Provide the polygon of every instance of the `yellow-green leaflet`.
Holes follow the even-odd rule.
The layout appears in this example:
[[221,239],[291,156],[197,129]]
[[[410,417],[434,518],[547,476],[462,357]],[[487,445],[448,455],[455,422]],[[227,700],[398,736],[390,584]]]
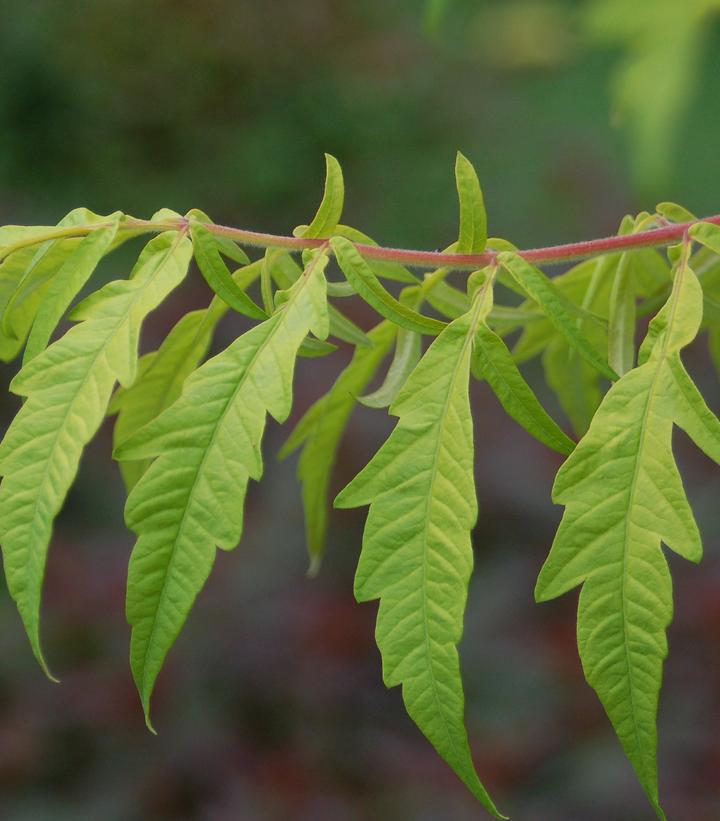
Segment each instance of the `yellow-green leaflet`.
[[[399,328],[395,338],[395,350],[387,373],[381,385],[371,393],[357,398],[360,402],[369,407],[379,408],[390,406],[401,389],[407,378],[420,360],[422,351],[422,339],[420,335],[404,328]],[[418,287],[410,287],[403,290],[399,300],[402,304],[406,304],[415,310],[422,302],[422,294]]]
[[[221,298],[215,296],[208,308],[188,313],[179,320],[157,350],[144,355],[140,359],[137,378],[129,388],[119,388],[111,402],[107,413],[118,414],[113,430],[113,444],[115,449],[138,430],[157,416],[177,399],[187,376],[196,368],[206,354],[218,322],[230,308]],[[131,490],[149,464],[149,460],[121,460],[120,468],[127,490]],[[244,290],[258,278],[262,259],[236,270],[232,276],[236,284]]]
[[344,202],[344,182],[341,167],[335,156],[325,153],[326,174],[323,197],[314,217],[309,226],[301,226],[294,231],[294,235],[312,238],[329,237],[334,233],[342,214]]
[[565,505],[565,512],[550,553],[537,581],[536,598],[543,602],[582,584],[578,614],[578,643],[586,678],[598,693],[644,789],[660,818],[664,818],[658,799],[656,718],[663,663],[667,653],[666,629],[672,617],[672,585],[661,542],[692,562],[700,560],[701,540],[673,456],[671,444],[673,424],[679,425],[714,460],[720,462],[720,423],[707,407],[681,363],[679,351],[695,338],[702,319],[702,291],[688,263],[689,243],[677,263],[671,297],[653,320],[640,351],[639,364],[609,389],[584,437],[558,473],[553,492],[553,501]]
[[[81,242],[81,237],[49,240],[37,245],[28,247],[11,255],[22,259],[24,254],[27,261],[16,273],[16,278],[11,282],[7,282],[8,290],[2,289],[2,300],[3,306],[1,327],[3,336],[18,336],[14,329],[16,306],[21,305],[30,295],[47,282],[48,278],[56,272],[62,263],[57,260],[65,259],[74,248]],[[83,224],[105,219],[83,208],[78,208],[71,211],[60,220],[58,227]],[[3,285],[7,284],[3,277]],[[46,264],[52,260],[52,265]]]
[[409,330],[436,336],[447,324],[423,315],[396,300],[382,285],[369,265],[351,242],[343,237],[335,236],[330,242],[331,247],[344,274],[360,296],[364,299],[384,317]]
[[[167,336],[158,350],[145,355],[140,359],[138,377],[129,387],[119,389],[108,408],[108,414],[118,413],[113,432],[113,443],[116,448],[173,403],[180,395],[184,381],[197,367],[207,352],[216,323],[208,321],[207,310],[197,310],[189,313],[182,317]],[[127,490],[131,490],[149,465],[149,460],[122,460],[119,465]]]
[[[620,377],[633,368],[635,357],[636,286],[632,262],[634,258],[629,252],[621,253],[614,266],[613,282],[609,300],[608,329],[608,363]],[[631,217],[625,217],[619,231],[620,235],[632,233],[641,222],[641,219],[635,220]]]
[[185,276],[192,252],[190,240],[176,232],[166,232],[151,240],[141,254],[129,280],[111,282],[82,303],[74,313],[83,321],[23,367],[11,384],[12,391],[27,398],[0,445],[0,472],[5,476],[0,487],[0,540],[9,590],[18,607],[35,654],[43,669],[47,670],[40,646],[39,631],[40,598],[48,544],[56,515],[75,476],[82,451],[103,420],[115,382],[130,385],[136,374],[138,337],[142,321]]
[[158,673],[213,565],[216,547],[228,550],[235,548],[242,534],[244,497],[249,479],[259,480],[262,473],[261,441],[268,412],[279,422],[286,420],[291,406],[294,363],[299,347],[310,330],[319,338],[327,336],[328,324],[324,271],[328,255],[318,251],[301,278],[292,286],[283,305],[267,320],[249,330],[219,354],[206,362],[186,380],[180,397],[172,405],[119,446],[115,455],[120,459],[142,459],[158,457],[144,473],[129,496],[126,508],[126,523],[139,535],[128,567],[127,616],[132,627],[131,666],[149,726],[150,698]]
[[[420,280],[407,268],[399,263],[390,261],[373,259],[370,264],[376,276],[395,281],[407,283],[418,283]],[[359,243],[377,246],[377,242],[366,234],[355,228],[342,224],[338,224],[335,229],[334,235],[344,237],[355,243]]]
[[[229,238],[218,234],[212,234],[216,248],[220,253],[238,264],[245,266],[250,264],[250,259],[245,251]],[[191,209],[186,215],[187,220],[204,223],[212,223],[211,218],[204,212],[199,209]]]
[[238,312],[254,319],[266,319],[266,313],[236,284],[220,254],[222,247],[218,245],[216,238],[202,223],[193,219],[190,223],[190,229],[193,243],[194,253],[199,269],[213,291],[219,296],[232,308]]
[[382,654],[384,680],[388,687],[401,685],[407,711],[442,756],[484,806],[497,817],[501,817],[475,772],[464,722],[464,699],[457,646],[462,634],[464,608],[473,561],[470,534],[477,516],[473,469],[473,433],[468,391],[473,338],[486,306],[479,296],[469,312],[450,323],[432,344],[403,387],[389,412],[400,418],[390,437],[367,465],[334,501],[337,508],[370,505],[354,589],[358,602],[380,598],[376,636]]
[[[566,455],[572,452],[575,444],[548,414],[520,372],[503,340],[482,320],[478,325],[474,340],[471,367],[473,374],[476,378],[486,380],[509,415],[534,437],[556,451]],[[488,284],[487,307],[492,307],[492,286]]]
[[455,167],[455,177],[460,207],[460,228],[456,249],[457,253],[479,253],[483,251],[487,243],[487,216],[480,184],[475,170],[470,162],[461,152],[457,152]]
[[121,213],[117,212],[109,219],[110,223],[108,227],[98,229],[84,237],[77,247],[62,265],[52,278],[44,292],[30,331],[23,359],[24,365],[46,348],[55,329],[72,302],[90,278],[101,260],[110,249],[117,235]]
[[[39,308],[44,307],[46,312],[56,310],[53,301],[54,295],[49,294],[51,282],[64,264],[76,251],[83,241],[79,236],[44,240],[41,244],[28,245],[10,254],[0,262],[0,308],[2,312],[2,327],[0,331],[0,360],[9,361],[19,353],[32,326]],[[66,215],[58,224],[57,229],[61,231],[74,226],[109,221],[111,225],[114,219],[121,216],[119,212],[109,217],[100,216],[84,208],[77,208]],[[117,246],[124,238],[116,234],[110,248]],[[27,236],[32,239],[32,233]]]
[[[267,272],[280,288],[285,289],[289,288],[302,273],[302,269],[288,253],[278,248],[265,254],[263,271]],[[355,345],[369,346],[371,344],[366,334],[353,322],[332,305],[328,303],[329,321],[329,335]],[[330,296],[330,291],[328,282],[328,296]]]
[[700,222],[691,227],[689,233],[692,238],[704,245],[716,254],[720,254],[720,226],[710,223],[706,223]]
[[569,311],[568,302],[550,279],[541,271],[527,262],[521,257],[511,252],[503,252],[498,255],[498,259],[501,264],[546,313],[550,321],[571,346],[575,348],[582,357],[608,379],[613,380],[617,378],[616,374],[587,338],[579,331]]
[[686,208],[673,202],[666,202],[657,203],[656,209],[656,213],[673,222],[680,223],[695,221],[698,218]]
[[301,483],[305,515],[307,548],[310,556],[310,574],[316,574],[326,547],[328,508],[328,488],[339,444],[358,396],[370,381],[382,361],[387,355],[397,330],[390,322],[383,322],[367,334],[371,345],[357,348],[350,363],[343,371],[328,392],[310,407],[298,423],[278,455],[283,459],[302,445],[302,451],[298,465],[298,477]]

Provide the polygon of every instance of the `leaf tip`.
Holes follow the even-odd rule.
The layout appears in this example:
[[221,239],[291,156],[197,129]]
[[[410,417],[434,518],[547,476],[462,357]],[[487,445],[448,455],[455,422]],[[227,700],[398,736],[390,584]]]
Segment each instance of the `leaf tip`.
[[306,572],[306,577],[309,579],[313,579],[317,577],[319,573],[322,564],[322,560],[320,555],[312,555]]
[[148,693],[141,691],[140,694],[145,723],[146,727],[153,735],[157,736],[158,734],[152,722],[150,712],[150,693]]

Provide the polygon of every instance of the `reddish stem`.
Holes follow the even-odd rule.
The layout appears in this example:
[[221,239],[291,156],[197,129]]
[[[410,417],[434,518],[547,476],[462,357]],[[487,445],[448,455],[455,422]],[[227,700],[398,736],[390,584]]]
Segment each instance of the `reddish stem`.
[[[720,225],[720,214],[691,222],[673,224],[632,234],[615,236],[545,247],[517,251],[520,256],[532,263],[555,263],[629,249],[667,245],[683,239],[690,227],[699,222],[707,222]],[[498,251],[488,251],[478,254],[460,254],[392,248],[355,243],[357,250],[366,258],[399,263],[415,267],[439,268],[444,267],[460,270],[472,270],[486,266],[496,261]],[[328,240],[276,235],[240,229],[211,223],[205,225],[211,232],[248,244],[263,247],[281,247],[299,251],[320,246]]]

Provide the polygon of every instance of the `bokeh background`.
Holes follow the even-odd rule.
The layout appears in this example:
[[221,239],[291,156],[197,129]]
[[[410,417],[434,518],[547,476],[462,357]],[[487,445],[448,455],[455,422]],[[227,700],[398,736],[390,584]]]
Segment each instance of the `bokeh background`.
[[[201,208],[222,222],[283,233],[312,216],[322,187],[323,150],[342,160],[348,192],[345,220],[388,244],[434,248],[452,242],[457,228],[452,166],[457,148],[470,157],[481,175],[493,233],[527,246],[613,233],[622,214],[672,199],[703,215],[719,212],[720,36],[716,0],[522,0],[421,2],[364,0],[126,0],[0,1],[0,224],[54,222],[74,206],[146,216],[158,207]],[[274,459],[286,432],[271,424],[265,441],[266,477],[249,491],[244,539],[236,552],[221,555],[160,680],[155,700],[156,738],[146,731],[128,669],[123,587],[132,540],[122,521],[123,490],[111,455],[109,424],[87,451],[77,483],[59,520],[49,562],[44,615],[45,647],[62,686],[47,683],[32,660],[13,604],[0,592],[0,816],[11,821],[275,821],[435,821],[485,817],[405,715],[398,690],[384,690],[373,635],[375,606],[354,604],[352,582],[365,511],[334,513],[329,552],[318,579],[307,580],[301,504],[292,463]],[[584,684],[574,642],[576,595],[537,607],[531,590],[561,513],[548,499],[558,460],[509,422],[485,387],[475,386],[479,522],[475,536],[476,561],[462,646],[468,721],[479,771],[501,807],[520,821],[644,821],[653,817],[592,691]],[[717,471],[678,434],[676,447],[705,541],[706,557],[699,569],[671,558],[677,603],[660,717],[662,791],[671,819],[720,819],[720,594],[720,533]],[[337,467],[336,488],[364,464],[393,424],[384,413],[357,410]],[[153,349],[182,312],[209,299],[197,274],[145,325],[143,348]],[[295,419],[326,388],[347,358],[347,352],[299,365]],[[688,362],[716,410],[720,393],[701,340]],[[120,251],[105,266],[106,277],[125,274],[132,258]],[[227,344],[244,326],[232,318],[220,327],[216,346]],[[0,405],[3,426],[18,406],[9,396]],[[355,304],[352,317],[367,325],[370,314]],[[2,368],[3,388],[16,368]]]

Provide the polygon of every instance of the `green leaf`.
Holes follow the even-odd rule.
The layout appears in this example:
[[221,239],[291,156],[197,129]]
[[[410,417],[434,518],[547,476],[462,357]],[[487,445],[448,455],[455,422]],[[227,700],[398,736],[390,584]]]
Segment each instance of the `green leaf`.
[[335,500],[337,508],[370,504],[355,585],[358,602],[380,598],[376,636],[383,659],[383,675],[387,687],[402,685],[404,702],[410,716],[486,809],[501,818],[475,771],[463,718],[464,700],[457,647],[461,637],[464,608],[473,559],[470,535],[477,516],[473,469],[473,436],[468,384],[473,340],[484,306],[478,298],[471,312],[453,321],[434,341],[390,409],[400,420],[381,450]]
[[367,347],[371,347],[371,343],[366,333],[340,311],[332,305],[328,305],[329,319],[329,332],[331,336],[356,346]]
[[716,254],[720,255],[720,226],[712,223],[701,222],[692,226],[689,230],[689,234],[691,238],[704,245]]
[[312,337],[307,337],[302,343],[298,351],[298,356],[306,358],[321,358],[331,354],[337,350],[337,346],[324,340],[319,340]]
[[423,315],[396,300],[384,287],[377,278],[373,271],[351,242],[343,237],[336,236],[331,240],[330,244],[342,270],[359,295],[383,316],[400,326],[419,333],[437,335],[447,324]]
[[589,426],[602,398],[601,381],[598,371],[578,355],[576,350],[568,345],[564,337],[557,334],[548,341],[542,356],[542,364],[546,382],[555,394],[563,411],[577,436],[582,436]]
[[[526,322],[522,335],[513,348],[514,359],[519,364],[541,353],[546,380],[555,393],[575,432],[580,436],[586,431],[602,397],[602,384],[598,371],[579,355],[548,319]],[[603,318],[609,314],[610,294],[620,255],[615,253],[583,261],[565,273],[553,278],[553,285],[564,297],[582,309],[585,313],[576,314],[575,321],[578,330],[600,351],[608,349],[608,328],[600,323],[587,321],[588,312]],[[637,294],[642,295],[665,289],[671,282],[668,266],[663,257],[654,249],[638,249],[628,257]],[[632,230],[635,221],[629,215],[623,219],[618,233],[623,234]],[[527,301],[525,311],[535,305],[534,301]]]
[[302,226],[294,232],[295,235],[310,238],[324,238],[332,236],[335,231],[341,217],[344,203],[344,182],[341,167],[335,156],[325,153],[326,167],[326,176],[323,197],[316,214],[309,226]]
[[258,480],[262,473],[261,441],[267,412],[282,423],[290,412],[295,355],[310,330],[322,339],[328,332],[324,275],[328,255],[317,252],[303,277],[293,286],[286,302],[269,319],[249,330],[219,354],[206,362],[186,380],[181,396],[173,404],[119,447],[116,456],[121,459],[144,459],[157,456],[128,497],[125,522],[139,535],[131,558],[127,594],[127,617],[132,626],[131,666],[149,726],[150,699],[157,675],[210,571],[217,547],[228,551],[236,546],[242,533],[244,497],[249,479]]
[[190,240],[176,232],[166,232],[153,239],[142,252],[129,280],[111,282],[79,306],[77,312],[85,320],[25,365],[10,385],[14,393],[28,397],[0,444],[0,472],[5,476],[0,487],[0,534],[8,586],[25,625],[33,651],[44,670],[48,671],[40,648],[39,629],[40,598],[47,551],[54,519],[76,474],[83,448],[96,432],[105,415],[115,381],[129,386],[136,374],[138,337],[142,321],[185,276],[191,253]]
[[27,343],[23,360],[24,364],[30,361],[46,348],[54,331],[73,300],[88,281],[101,260],[109,250],[117,234],[121,214],[117,213],[110,227],[98,229],[86,236],[59,269],[45,291],[34,320]]
[[428,289],[425,294],[426,301],[436,310],[443,315],[452,319],[457,318],[468,311],[470,308],[470,302],[466,294],[443,281],[440,281],[433,284],[432,288]]
[[[30,246],[12,255],[20,257],[24,256],[27,261],[4,300],[2,315],[2,334],[9,336],[16,336],[13,325],[15,309],[50,279],[60,267],[62,263],[77,247],[82,241],[84,237],[72,237],[45,241],[37,246]],[[106,219],[83,208],[78,208],[71,211],[60,220],[57,227],[62,228],[102,221]]]
[[[636,287],[632,262],[634,258],[628,251],[620,254],[615,267],[609,305],[608,328],[608,364],[621,376],[631,370],[634,364],[635,355]],[[631,233],[636,228],[634,219],[631,224],[624,222],[619,234]]]
[[647,8],[629,5],[623,0],[596,0],[582,5],[581,10],[593,39],[601,42],[603,48],[622,49],[622,57],[612,79],[613,109],[618,122],[625,126],[632,151],[631,169],[639,188],[649,191],[668,184],[674,157],[678,151],[678,138],[689,119],[690,108],[698,82],[703,79],[703,47],[706,34],[711,25],[710,14],[717,9],[717,0],[685,0],[681,3],[665,0],[653,3],[651,15],[646,14]]
[[33,246],[40,245],[51,240],[73,236],[77,233],[74,229],[78,226],[74,221],[72,224],[59,224],[55,226],[4,226],[0,228],[0,260],[5,258],[15,251]]
[[518,369],[510,352],[501,338],[484,323],[480,323],[474,340],[473,359],[473,372],[476,377],[487,381],[508,414],[529,433],[552,449],[567,456],[576,445],[547,413]]
[[578,352],[585,359],[603,375],[610,380],[617,379],[617,375],[597,351],[588,339],[579,331],[575,322],[568,312],[566,302],[551,280],[538,269],[528,263],[521,257],[513,253],[503,252],[498,255],[498,260],[503,266],[546,313],[550,321],[554,326]]
[[716,461],[720,455],[720,428],[682,367],[678,352],[695,338],[702,319],[702,294],[697,278],[687,263],[688,247],[677,266],[672,294],[652,323],[639,357],[640,365],[623,376],[606,395],[588,431],[558,473],[553,492],[554,501],[565,505],[565,512],[549,556],[542,569],[536,588],[537,601],[548,600],[582,584],[578,614],[578,644],[587,681],[596,689],[644,789],[660,818],[664,817],[658,801],[656,717],[663,662],[667,653],[666,631],[673,611],[671,581],[661,542],[688,560],[699,561],[702,551],[700,538],[671,450],[673,422],[681,426]]
[[[266,255],[266,265],[271,276],[281,289],[287,289],[301,276],[302,270],[287,252],[272,248]],[[328,305],[329,323],[329,335],[354,345],[367,346],[371,345],[366,334],[354,323],[332,305]],[[330,292],[328,287],[328,296]]]
[[194,253],[199,268],[214,293],[218,294],[233,310],[254,319],[266,319],[266,314],[234,281],[220,254],[215,235],[208,230],[201,222],[190,220],[190,229],[193,243]]
[[355,296],[356,294],[355,290],[348,282],[343,280],[343,281],[327,282],[328,294],[329,297],[338,297],[342,298]]
[[[46,294],[50,283],[64,263],[83,241],[82,236],[51,239],[19,249],[7,256],[0,264],[0,309],[2,313],[2,328],[0,332],[0,359],[8,361],[16,357],[22,348],[39,308],[46,303]],[[77,208],[66,215],[58,224],[57,229],[62,231],[80,226],[112,221],[119,213],[106,217],[95,214],[84,208]],[[130,237],[132,232],[124,232],[117,235],[110,248],[114,248]]]
[[[246,252],[228,237],[213,233],[214,242],[219,252],[231,260],[243,266],[250,264],[250,260]],[[199,209],[191,209],[186,215],[187,220],[193,220],[208,224],[212,223],[211,218],[204,212]],[[174,212],[170,212],[171,215],[177,216]],[[156,214],[154,218],[159,218]]]
[[298,477],[301,483],[306,527],[306,538],[310,560],[310,575],[316,575],[326,548],[328,511],[328,489],[340,442],[358,395],[367,385],[386,356],[395,336],[396,327],[388,322],[383,322],[367,334],[371,344],[356,350],[350,363],[339,376],[330,390],[309,409],[298,423],[280,452],[280,458],[284,458],[303,445],[298,467]]
[[[407,268],[399,263],[374,259],[366,260],[378,277],[405,283],[418,284],[421,280]],[[335,235],[344,237],[354,243],[366,244],[377,247],[377,242],[362,232],[349,226],[338,224],[335,230]]]
[[[206,355],[217,324],[230,308],[223,300],[215,296],[208,308],[184,315],[173,328],[158,349],[141,357],[136,380],[127,388],[120,387],[111,401],[108,414],[118,414],[113,431],[113,445],[116,450],[137,431],[171,405],[180,395],[184,382]],[[146,460],[120,460],[120,470],[129,493],[150,463]],[[233,280],[243,290],[251,285],[260,275],[262,260],[258,260],[233,272]]]
[[[144,356],[140,359],[138,376],[134,383],[126,388],[121,388],[113,399],[108,412],[119,414],[114,427],[113,441],[115,449],[146,424],[156,417],[179,397],[186,377],[196,368],[207,352],[213,333],[215,322],[209,321],[207,310],[198,310],[187,314],[175,325],[158,350]],[[149,465],[149,460],[120,461],[120,467],[128,492],[132,489]]]
[[684,207],[672,202],[660,202],[656,207],[656,212],[667,219],[672,222],[679,223],[691,222],[698,218]]
[[[358,397],[359,401],[366,406],[376,408],[387,407],[392,404],[408,377],[419,361],[421,356],[421,335],[403,328],[399,328],[397,335],[394,355],[386,376],[379,388],[370,394]],[[422,294],[418,288],[412,287],[405,290],[400,296],[400,301],[416,309],[422,301]]]
[[273,252],[272,249],[266,249],[262,262],[260,279],[263,308],[268,317],[274,313],[275,306],[272,287],[271,258]]
[[460,222],[459,237],[456,245],[455,252],[465,254],[480,253],[484,250],[487,243],[487,216],[482,193],[476,172],[469,160],[462,153],[457,152],[455,168],[455,177],[460,206]]
[[[22,348],[44,294],[51,275],[56,272],[64,260],[79,243],[79,239],[64,240],[55,248],[36,261],[36,249],[32,247],[24,248],[13,253],[0,262],[0,306],[5,305],[4,317],[7,330],[0,330],[0,360],[9,362],[18,355]],[[7,307],[16,292],[17,287],[25,272],[36,266],[39,273],[40,283],[34,292],[28,293],[21,306],[16,304],[11,313]]]

